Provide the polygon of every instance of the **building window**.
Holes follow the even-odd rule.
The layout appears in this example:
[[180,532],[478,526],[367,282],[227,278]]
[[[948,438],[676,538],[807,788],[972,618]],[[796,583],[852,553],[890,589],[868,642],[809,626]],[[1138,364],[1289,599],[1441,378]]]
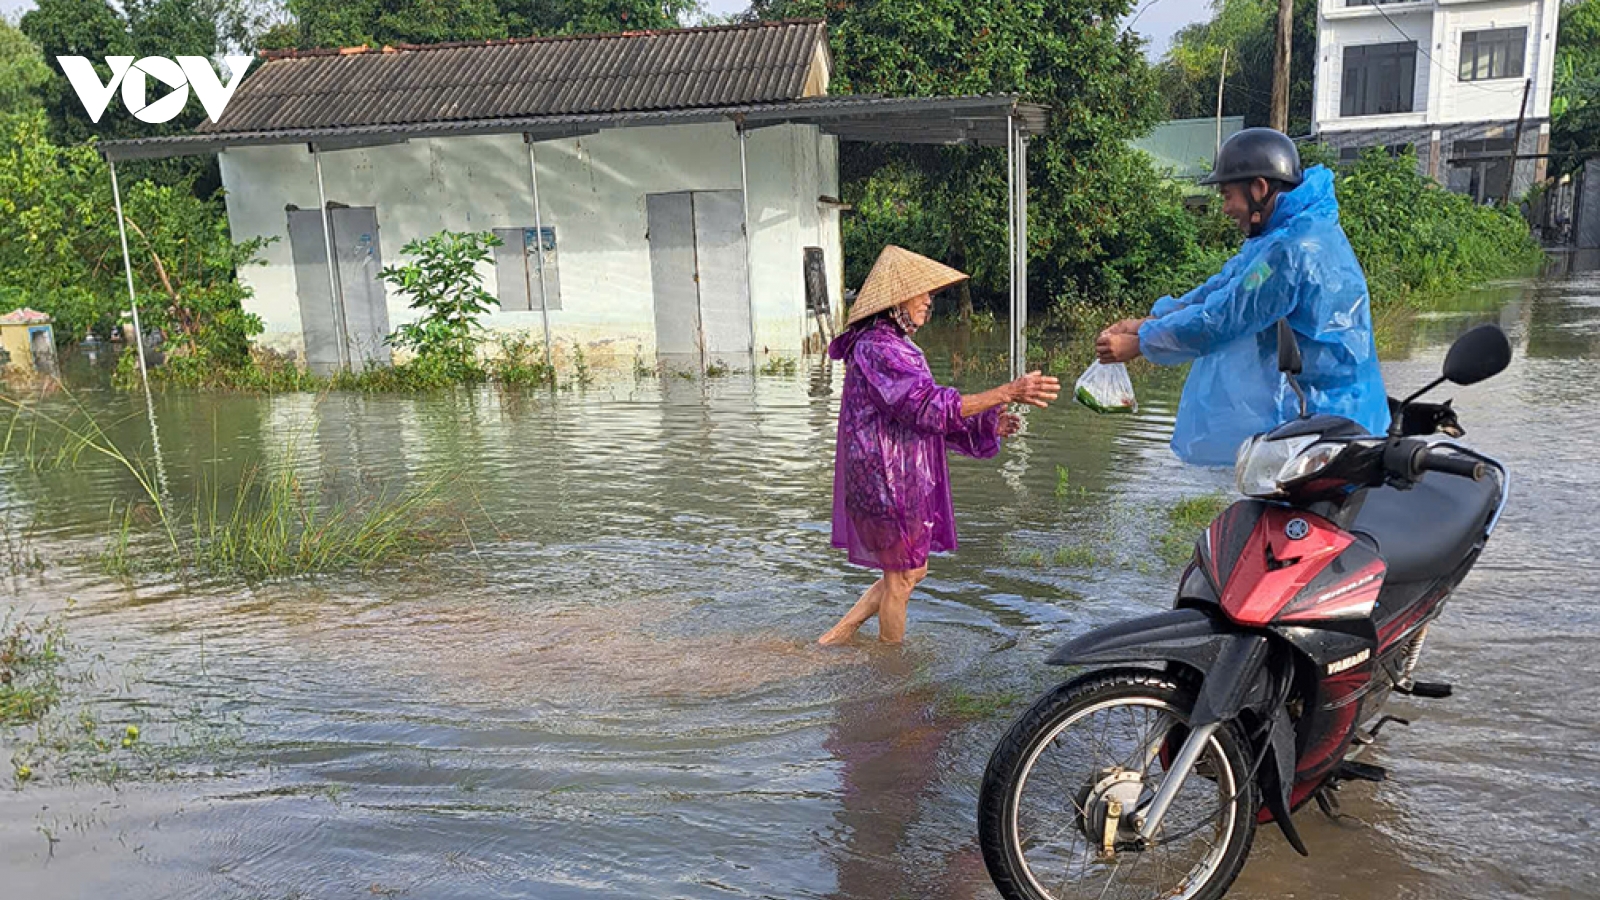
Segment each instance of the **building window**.
[[1379,115],[1413,111],[1418,46],[1416,42],[1393,43],[1350,47],[1345,49],[1341,102],[1341,117]]
[[1523,76],[1527,29],[1523,27],[1472,32],[1466,32],[1462,36],[1459,76],[1461,81],[1476,81],[1505,78],[1519,78]]
[[1503,196],[1507,178],[1512,176],[1511,155],[1513,141],[1509,138],[1488,138],[1454,141],[1453,150],[1452,188],[1473,197],[1479,204],[1497,200]]
[[[1339,163],[1346,164],[1357,162],[1370,147],[1354,146],[1341,148],[1339,152]],[[1406,143],[1383,145],[1382,149],[1392,158],[1398,158],[1412,148],[1412,144]]]
[[556,251],[556,236],[554,226],[543,226],[542,241],[536,228],[497,228],[492,230],[502,243],[494,249],[497,284],[497,298],[503,311],[537,311],[541,309],[541,298],[547,300],[547,310],[561,310],[561,293]]

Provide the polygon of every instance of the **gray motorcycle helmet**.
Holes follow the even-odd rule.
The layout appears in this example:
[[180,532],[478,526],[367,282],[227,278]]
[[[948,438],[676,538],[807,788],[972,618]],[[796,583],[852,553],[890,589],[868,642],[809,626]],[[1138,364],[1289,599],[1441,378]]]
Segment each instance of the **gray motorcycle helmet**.
[[1200,185],[1213,185],[1251,180],[1258,177],[1296,187],[1303,181],[1302,165],[1296,144],[1288,136],[1274,129],[1263,127],[1255,127],[1242,130],[1229,137],[1217,154],[1212,172],[1200,181]]

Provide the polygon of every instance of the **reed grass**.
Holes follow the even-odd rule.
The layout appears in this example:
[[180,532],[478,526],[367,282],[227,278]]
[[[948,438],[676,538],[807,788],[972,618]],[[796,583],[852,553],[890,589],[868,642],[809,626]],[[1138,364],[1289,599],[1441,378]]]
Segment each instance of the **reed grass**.
[[[108,539],[100,557],[107,574],[125,577],[152,571],[229,576],[255,581],[348,571],[369,572],[384,565],[411,560],[449,545],[456,536],[472,541],[466,518],[450,503],[456,478],[448,474],[405,488],[357,486],[341,492],[330,479],[309,484],[290,467],[247,466],[237,482],[224,484],[217,469],[199,478],[194,499],[182,505],[169,499],[144,462],[122,449],[80,405],[63,417],[0,394],[0,401],[14,409],[0,445],[0,459],[14,459],[34,469],[75,466],[86,457],[105,457],[131,474],[138,488],[133,496],[113,501],[108,512]],[[54,442],[40,428],[54,430]],[[293,435],[286,456],[293,459]]]

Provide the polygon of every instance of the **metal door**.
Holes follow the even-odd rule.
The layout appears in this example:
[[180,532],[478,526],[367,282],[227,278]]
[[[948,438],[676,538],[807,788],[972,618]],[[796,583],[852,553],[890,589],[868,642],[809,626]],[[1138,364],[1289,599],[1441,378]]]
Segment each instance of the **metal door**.
[[736,190],[648,195],[647,208],[658,354],[670,360],[691,361],[701,367],[711,361],[748,360],[750,351],[750,319],[742,193]]
[[690,364],[697,368],[704,364],[698,287],[696,283],[695,236],[693,201],[689,193],[647,195],[647,223],[655,313],[657,355],[672,361]]
[[370,363],[386,365],[391,361],[390,347],[383,342],[389,333],[386,292],[381,276],[382,263],[376,209],[371,207],[347,208],[332,209],[335,257],[337,261],[337,282],[343,296],[345,334],[351,366],[358,370]]
[[288,216],[291,254],[295,273],[296,290],[302,326],[305,360],[308,369],[317,374],[326,374],[339,368],[341,361],[337,329],[334,320],[321,213],[317,210],[289,209]]
[[322,216],[318,210],[289,209],[288,223],[307,368],[322,374],[338,369],[341,363],[339,332],[342,325],[351,366],[359,370],[370,362],[384,364],[390,363],[390,350],[383,342],[389,331],[386,294],[380,275],[382,264],[375,208],[336,208],[331,211],[337,286],[342,296],[342,322],[336,321],[330,288]]
[[740,191],[694,192],[693,201],[700,312],[708,360],[726,362],[749,358],[751,347],[746,247],[743,229],[743,199]]

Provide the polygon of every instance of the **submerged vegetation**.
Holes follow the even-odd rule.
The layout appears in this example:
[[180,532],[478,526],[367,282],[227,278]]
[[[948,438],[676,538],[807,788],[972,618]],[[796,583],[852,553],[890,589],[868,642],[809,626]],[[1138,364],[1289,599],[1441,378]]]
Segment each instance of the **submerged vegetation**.
[[0,726],[36,722],[59,702],[62,690],[61,663],[68,645],[60,621],[48,618],[35,624],[14,611],[8,610],[0,623]]
[[1165,528],[1157,537],[1158,550],[1162,559],[1172,566],[1181,565],[1189,559],[1194,550],[1194,544],[1201,533],[1231,502],[1229,496],[1219,493],[1190,497],[1179,501],[1167,510]]
[[471,539],[468,518],[453,500],[460,487],[451,475],[399,489],[360,483],[343,490],[331,477],[309,482],[291,468],[247,464],[242,477],[225,485],[219,472],[201,480],[191,501],[173,501],[152,467],[119,446],[81,406],[59,415],[0,394],[0,402],[14,410],[0,445],[0,460],[11,459],[34,471],[76,467],[87,458],[99,458],[132,476],[138,491],[110,509],[107,544],[101,560],[106,573],[124,577],[152,571],[232,577],[251,581],[348,571],[367,572],[383,566],[417,560],[420,555]]

